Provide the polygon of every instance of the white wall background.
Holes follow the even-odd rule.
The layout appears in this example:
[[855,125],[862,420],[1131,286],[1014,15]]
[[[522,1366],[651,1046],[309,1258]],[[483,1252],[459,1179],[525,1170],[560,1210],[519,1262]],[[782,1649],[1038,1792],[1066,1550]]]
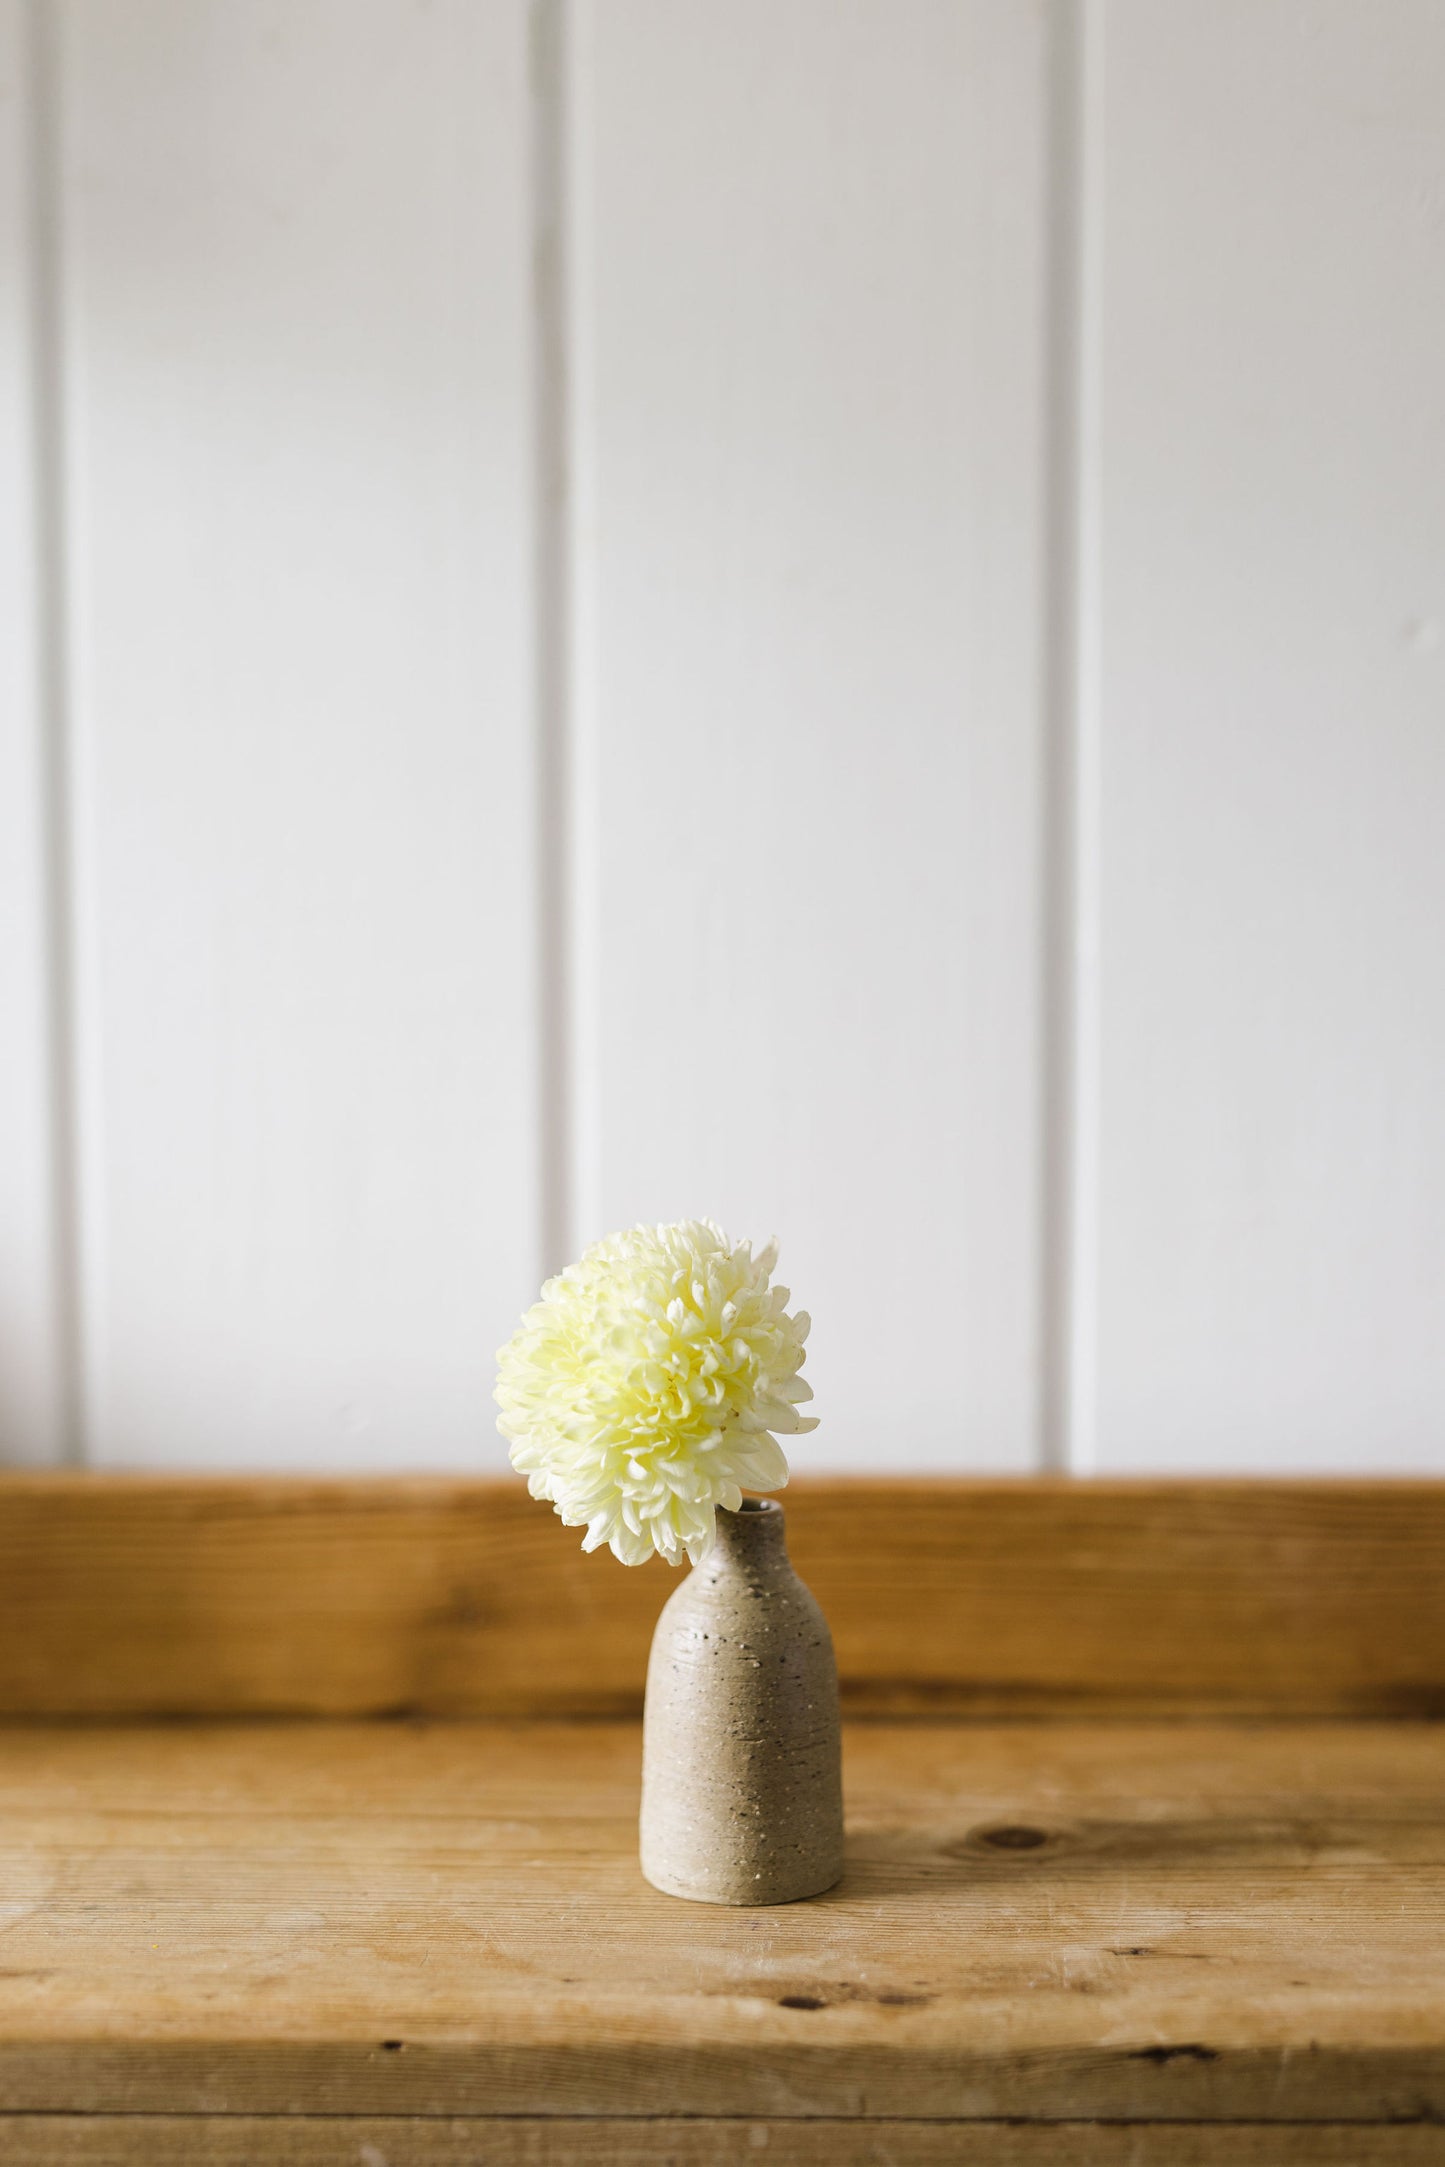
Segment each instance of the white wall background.
[[795,1460],[835,1468],[1412,1470],[1445,1463],[1445,7],[1417,0],[0,0],[0,1455],[12,1461],[324,1468],[496,1467],[491,1356],[547,1269],[614,1224],[699,1213],[784,1244],[785,1277],[812,1310],[820,1429]]

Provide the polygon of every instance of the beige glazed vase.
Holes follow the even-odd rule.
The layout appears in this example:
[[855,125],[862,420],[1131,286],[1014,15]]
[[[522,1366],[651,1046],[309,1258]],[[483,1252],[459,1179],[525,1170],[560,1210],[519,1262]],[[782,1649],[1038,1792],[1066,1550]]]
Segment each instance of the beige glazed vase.
[[734,1905],[778,1904],[822,1893],[837,1883],[843,1870],[840,1722],[835,1658],[826,1619],[788,1561],[782,1509],[775,1502],[747,1499],[737,1513],[719,1510],[715,1551],[671,1596],[656,1626],[648,1673],[644,1731],[641,1862],[646,1879],[664,1893],[700,1901]]

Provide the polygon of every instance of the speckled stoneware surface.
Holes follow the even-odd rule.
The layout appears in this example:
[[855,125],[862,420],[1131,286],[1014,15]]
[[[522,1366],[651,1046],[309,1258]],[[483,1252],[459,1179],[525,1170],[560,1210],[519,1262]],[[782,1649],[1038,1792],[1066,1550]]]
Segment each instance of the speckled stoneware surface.
[[738,1514],[719,1510],[715,1552],[676,1589],[658,1620],[649,1663],[644,1734],[641,1858],[644,1875],[660,1891],[694,1900],[731,1905],[777,1904],[821,1893],[837,1883],[843,1871],[840,1724],[836,1664],[824,1614],[788,1562],[782,1509],[772,1501],[746,1500]]

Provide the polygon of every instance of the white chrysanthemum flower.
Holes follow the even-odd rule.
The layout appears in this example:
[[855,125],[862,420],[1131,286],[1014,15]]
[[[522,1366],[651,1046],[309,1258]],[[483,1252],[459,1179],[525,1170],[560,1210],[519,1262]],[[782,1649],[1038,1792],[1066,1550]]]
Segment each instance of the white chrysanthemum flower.
[[713,1222],[690,1221],[610,1235],[550,1282],[500,1355],[496,1394],[513,1464],[569,1526],[586,1525],[585,1551],[607,1543],[623,1563],[641,1564],[656,1551],[676,1565],[684,1552],[696,1566],[714,1546],[716,1507],[738,1510],[743,1489],[769,1491],[787,1484],[788,1464],[773,1434],[810,1431],[817,1421],[796,1411],[813,1393],[800,1376],[810,1318],[786,1313],[789,1290],[770,1286],[776,1243],[753,1258],[750,1243],[734,1245]]

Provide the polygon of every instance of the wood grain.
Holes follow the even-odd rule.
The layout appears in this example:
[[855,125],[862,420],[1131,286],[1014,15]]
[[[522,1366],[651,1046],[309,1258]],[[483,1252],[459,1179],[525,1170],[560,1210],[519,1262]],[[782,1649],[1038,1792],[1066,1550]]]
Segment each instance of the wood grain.
[[1372,2167],[1439,2167],[1445,2160],[1445,2131],[1429,2127],[1233,2124],[1220,2128],[1163,2123],[1026,2125],[994,2122],[840,2121],[532,2118],[499,2120],[334,2115],[322,2118],[107,2116],[0,2116],[0,2159],[17,2167],[263,2167],[635,2167],[871,2167]]
[[[1167,1713],[1426,1715],[1445,1711],[1445,1484],[862,1482],[800,1482],[787,1495],[791,1551],[834,1626],[847,1707],[854,1713],[1052,1714]],[[580,1552],[577,1538],[513,1482],[225,1480],[14,1473],[0,1478],[0,1713],[73,1715],[307,1713],[629,1713],[639,1709],[651,1626],[674,1581],[660,1564],[632,1572]]]
[[1427,2122],[1444,2117],[1445,1733],[1424,1724],[866,1724],[847,1741],[848,1869],[837,1892],[806,1904],[750,1912],[686,1905],[649,1890],[636,1865],[639,1736],[633,1724],[493,1723],[12,1727],[0,1759],[0,2109],[12,2112],[841,2117]]

